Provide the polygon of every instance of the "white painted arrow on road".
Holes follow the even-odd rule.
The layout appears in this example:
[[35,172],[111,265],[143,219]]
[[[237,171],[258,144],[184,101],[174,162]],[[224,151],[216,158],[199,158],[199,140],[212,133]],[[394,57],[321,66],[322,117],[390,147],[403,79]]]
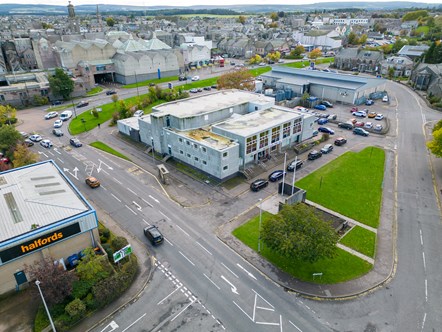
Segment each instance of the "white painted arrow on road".
[[256,280],[257,280],[255,276],[251,273],[248,271],[243,267],[239,264],[237,262],[237,266],[243,270],[244,272],[248,274],[248,276]]
[[53,148],[53,151],[61,155],[61,151],[60,153],[57,148]]
[[133,204],[137,207],[137,210],[141,211],[142,210],[141,206],[134,201],[133,200]]
[[77,177],[77,173],[79,169],[76,167],[73,169],[74,175],[75,173],[74,177],[78,179]]
[[75,174],[71,173],[68,168],[63,168],[63,171],[69,174],[78,180],[77,173],[78,169],[76,166],[73,171],[75,172]]
[[119,327],[117,323],[115,321],[111,321],[103,330],[100,331],[103,332],[111,332],[115,330]]
[[108,165],[101,160],[99,158],[99,162],[100,162],[98,167],[97,170],[98,174],[102,169],[102,164],[106,166],[108,170],[113,170],[113,168]]
[[38,150],[38,154],[42,154],[43,155],[47,158],[48,158],[48,155],[43,152],[39,151]]
[[231,291],[236,294],[239,295],[239,294],[236,287],[222,275],[221,278],[228,283],[231,287]]

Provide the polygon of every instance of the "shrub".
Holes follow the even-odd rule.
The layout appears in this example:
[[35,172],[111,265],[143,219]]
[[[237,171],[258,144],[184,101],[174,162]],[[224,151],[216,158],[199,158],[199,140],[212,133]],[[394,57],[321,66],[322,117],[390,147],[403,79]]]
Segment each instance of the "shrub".
[[50,325],[50,323],[47,314],[43,305],[40,305],[37,312],[34,322],[34,332],[39,332],[43,330],[45,328]]
[[55,327],[57,331],[68,331],[72,325],[75,320],[74,320],[67,314],[65,313],[59,316],[58,316],[54,322]]
[[114,251],[112,249],[110,244],[109,243],[105,243],[103,244],[102,245],[102,246],[106,253],[109,261],[113,261],[113,253]]
[[66,313],[72,318],[78,318],[86,312],[86,305],[80,299],[76,298],[68,304],[65,308]]
[[72,296],[76,298],[82,299],[83,298],[88,294],[95,283],[93,280],[78,280],[74,282],[73,287]]
[[98,305],[92,293],[88,293],[85,299],[84,298],[84,303],[85,303],[87,308],[91,310],[97,309]]
[[99,114],[96,108],[94,107],[92,111],[92,113],[95,118],[99,118]]
[[109,229],[105,227],[100,224],[99,231],[100,239],[102,243],[107,241],[110,237],[110,231]]
[[128,245],[128,242],[126,238],[119,236],[118,236],[114,238],[111,243],[111,248],[115,251],[119,250]]

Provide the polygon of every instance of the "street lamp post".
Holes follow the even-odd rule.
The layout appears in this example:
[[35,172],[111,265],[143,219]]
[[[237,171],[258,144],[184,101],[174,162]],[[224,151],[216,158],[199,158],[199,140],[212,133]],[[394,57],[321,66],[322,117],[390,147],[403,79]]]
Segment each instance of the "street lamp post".
[[45,300],[42,292],[40,286],[40,281],[38,280],[36,280],[35,283],[38,289],[40,294],[45,308],[51,325],[53,332],[56,332],[56,330],[51,316]]
[[259,227],[258,244],[258,253],[260,253],[261,249],[261,232],[262,214],[262,198],[260,198],[259,201],[259,208],[260,212],[259,217]]
[[77,117],[76,108],[72,99],[72,105],[75,116],[76,119]]

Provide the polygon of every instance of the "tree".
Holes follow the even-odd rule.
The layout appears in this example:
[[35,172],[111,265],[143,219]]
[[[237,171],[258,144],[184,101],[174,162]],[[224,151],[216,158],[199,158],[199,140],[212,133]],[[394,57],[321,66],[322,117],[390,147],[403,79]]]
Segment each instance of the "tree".
[[433,138],[431,141],[427,142],[427,146],[430,151],[438,158],[442,157],[442,120],[441,120],[434,126],[432,134]]
[[353,45],[357,45],[358,43],[358,38],[356,34],[352,30],[347,37],[347,40],[348,44]]
[[16,117],[16,109],[13,107],[9,105],[0,105],[0,126],[4,125],[5,124],[10,124],[10,120]]
[[40,286],[45,298],[49,305],[60,303],[64,301],[71,293],[73,283],[77,278],[75,274],[64,270],[62,266],[55,260],[51,257],[48,257],[42,260],[34,262],[34,264],[30,265],[25,264],[25,271],[32,279],[40,281]]
[[265,220],[262,225],[261,236],[263,241],[268,247],[286,257],[291,257],[312,263],[317,261],[322,258],[333,258],[336,254],[336,244],[339,238],[338,235],[332,227],[329,222],[322,220],[313,207],[310,207],[303,203],[299,203],[295,205],[285,205],[279,213],[270,219]]
[[254,91],[255,87],[255,80],[253,76],[247,69],[243,68],[243,69],[239,70],[229,73],[227,73],[219,77],[217,81],[218,87],[220,89],[239,89],[243,90]]
[[250,58],[249,61],[250,64],[258,64],[262,62],[262,57],[260,55],[256,54]]
[[316,59],[322,55],[322,53],[320,49],[318,48],[316,48],[309,53],[309,58],[312,59]]
[[68,100],[70,96],[74,89],[74,83],[72,79],[61,69],[56,67],[55,71],[55,75],[51,77],[49,77],[49,81],[50,87],[54,95],[58,95],[62,97],[64,100]]
[[276,52],[269,53],[266,58],[271,61],[276,62],[280,59],[281,55],[279,51],[274,51]]
[[277,13],[275,12],[274,12],[270,14],[270,19],[271,17],[272,21],[276,22],[274,21],[278,21],[279,17]]
[[25,145],[21,144],[17,144],[14,152],[13,153],[13,164],[15,168],[32,164],[37,162],[38,160],[38,155],[30,150]]
[[358,41],[358,44],[362,44],[362,45],[366,43],[368,37],[367,34],[362,34]]
[[302,55],[301,54],[305,53],[305,49],[303,45],[297,45],[294,50],[291,51],[291,55],[298,57]]
[[246,21],[246,17],[241,15],[238,17],[238,22],[244,25]]
[[388,70],[388,78],[391,80],[393,78],[395,71],[394,67],[389,67]]
[[106,17],[106,22],[107,26],[112,27],[114,26],[115,22],[115,21],[112,17],[108,17],[107,19]]
[[0,150],[10,151],[14,150],[16,145],[21,141],[22,137],[20,133],[13,127],[9,125],[4,125],[0,127]]
[[97,256],[92,248],[87,248],[83,251],[84,255],[76,268],[76,272],[80,280],[97,282],[102,279],[106,278],[112,274],[112,269],[107,259],[101,259],[106,256]]

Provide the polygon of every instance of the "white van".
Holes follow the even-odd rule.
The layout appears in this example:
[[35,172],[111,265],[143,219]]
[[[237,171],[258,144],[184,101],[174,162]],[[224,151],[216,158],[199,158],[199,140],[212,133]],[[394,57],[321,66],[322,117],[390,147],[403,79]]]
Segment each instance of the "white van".
[[60,114],[59,118],[63,121],[65,121],[71,118],[72,116],[72,111],[68,111],[70,110],[66,111],[65,111]]

